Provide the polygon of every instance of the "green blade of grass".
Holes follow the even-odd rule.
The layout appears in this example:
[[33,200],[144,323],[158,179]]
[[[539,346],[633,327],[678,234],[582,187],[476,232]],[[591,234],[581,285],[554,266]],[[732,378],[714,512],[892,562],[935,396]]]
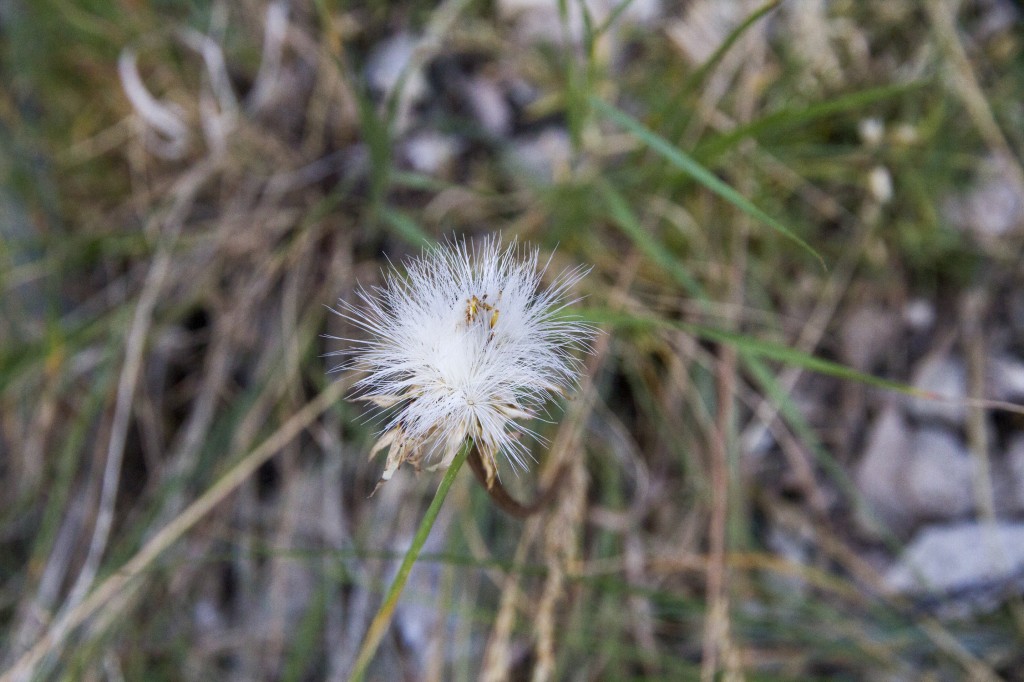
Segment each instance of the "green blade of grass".
[[736,43],[747,31],[752,26],[763,17],[779,6],[782,0],[772,0],[753,12],[731,32],[708,59],[692,74],[688,77],[680,91],[687,92],[696,89]]
[[687,174],[702,185],[744,213],[765,224],[794,242],[814,257],[825,268],[824,260],[813,248],[779,221],[763,211],[732,187],[721,180],[705,167],[632,117],[600,99],[592,96],[589,100],[592,106],[634,136],[677,168]]
[[405,241],[412,246],[419,247],[433,246],[437,242],[425,232],[422,227],[406,214],[396,209],[386,206],[381,209],[381,218]]
[[703,302],[707,302],[707,296],[702,287],[693,277],[661,244],[645,231],[624,197],[609,183],[600,183],[601,193],[608,207],[613,223],[621,229],[646,256],[663,268],[690,295]]
[[756,357],[764,357],[841,379],[853,381],[919,398],[932,399],[939,397],[903,383],[867,374],[841,364],[810,355],[783,345],[750,337],[746,335],[682,321],[651,317],[630,315],[605,309],[590,308],[574,311],[581,317],[590,322],[619,328],[640,330],[667,329],[682,331],[704,340],[732,345],[743,353]]
[[898,552],[900,548],[899,541],[882,518],[875,513],[862,495],[846,470],[828,451],[792,399],[782,387],[766,364],[759,358],[749,354],[741,353],[744,365],[758,386],[777,408],[781,417],[806,447],[818,464],[830,479],[861,514],[870,519],[883,531],[882,539],[892,552]]
[[713,137],[699,145],[695,151],[696,156],[707,161],[716,157],[733,147],[743,139],[760,137],[769,132],[781,132],[813,122],[820,119],[868,107],[873,104],[891,99],[898,95],[905,95],[925,85],[925,80],[916,82],[882,86],[868,89],[837,97],[799,109],[785,109],[768,114],[745,125],[740,126],[718,137]]
[[741,353],[741,357],[746,368],[759,388],[777,409],[782,418],[807,447],[820,465],[848,499],[853,500],[859,507],[863,502],[860,495],[845,469],[827,452],[791,397],[779,383],[767,365],[758,357],[751,354]]
[[402,562],[394,578],[384,601],[370,625],[359,651],[350,680],[354,682],[363,679],[381,641],[389,628],[397,604],[413,565],[415,564],[438,515],[449,490],[458,472],[472,447],[472,442],[468,441],[460,450],[447,470]]

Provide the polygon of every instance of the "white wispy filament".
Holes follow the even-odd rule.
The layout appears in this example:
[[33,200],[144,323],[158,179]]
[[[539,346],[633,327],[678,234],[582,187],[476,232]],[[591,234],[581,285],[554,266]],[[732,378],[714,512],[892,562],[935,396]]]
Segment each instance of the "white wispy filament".
[[367,338],[349,341],[353,348],[338,352],[350,358],[341,368],[365,373],[355,386],[358,396],[375,404],[384,413],[385,427],[369,456],[387,448],[388,454],[382,480],[388,480],[403,462],[434,464],[432,468],[446,468],[467,439],[473,439],[491,478],[495,475],[497,458],[500,454],[522,469],[531,457],[523,436],[535,436],[521,421],[538,416],[549,399],[574,387],[581,367],[577,355],[587,348],[594,328],[563,314],[569,292],[587,270],[580,267],[563,272],[543,289],[538,250],[513,244],[503,249],[496,237],[479,242],[452,241],[433,248],[407,263],[404,277],[393,269],[385,274],[384,286],[358,290],[355,303],[342,302],[337,312],[361,329]]

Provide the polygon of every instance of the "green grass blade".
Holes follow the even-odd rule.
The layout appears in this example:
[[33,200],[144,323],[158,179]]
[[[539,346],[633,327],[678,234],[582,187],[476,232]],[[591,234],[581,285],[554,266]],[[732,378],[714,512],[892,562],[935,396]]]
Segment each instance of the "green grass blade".
[[623,329],[647,330],[658,329],[672,329],[686,332],[704,340],[732,345],[744,354],[771,359],[829,376],[856,382],[916,397],[927,398],[938,397],[903,383],[867,374],[841,364],[813,356],[780,344],[753,338],[746,335],[682,321],[630,315],[603,309],[590,308],[574,311],[587,321]]
[[747,31],[751,27],[780,4],[782,0],[772,0],[752,13],[732,31],[709,58],[686,81],[680,92],[689,92],[697,88],[699,84],[703,82],[708,75],[736,43]]
[[824,269],[825,263],[821,256],[809,245],[779,221],[766,213],[695,160],[624,112],[596,97],[591,97],[590,101],[593,107],[637,138],[676,167],[741,211],[767,225],[800,246],[819,261]]
[[707,301],[707,296],[702,287],[693,277],[660,243],[644,230],[625,198],[610,183],[602,183],[599,188],[607,206],[613,223],[621,229],[646,256],[659,265],[691,295],[703,301]]
[[381,217],[385,223],[391,227],[397,235],[409,244],[416,247],[425,247],[435,245],[436,241],[425,232],[422,227],[406,214],[396,209],[386,206],[381,209]]
[[358,654],[350,680],[356,682],[363,679],[381,641],[388,630],[397,604],[413,566],[415,564],[440,511],[441,507],[456,476],[473,445],[468,441],[460,450],[446,472],[431,503],[426,512],[408,550],[390,587],[384,602],[371,623]]
[[707,162],[730,149],[744,139],[762,137],[767,133],[779,133],[836,115],[863,109],[877,103],[889,100],[899,95],[905,95],[924,86],[927,82],[918,82],[887,85],[860,91],[819,102],[801,109],[785,109],[771,113],[717,137],[713,137],[698,145],[695,155]]

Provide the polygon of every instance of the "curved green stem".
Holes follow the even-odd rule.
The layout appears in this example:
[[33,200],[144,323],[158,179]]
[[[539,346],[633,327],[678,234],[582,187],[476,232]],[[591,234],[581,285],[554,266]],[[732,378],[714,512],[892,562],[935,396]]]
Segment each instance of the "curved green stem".
[[363,679],[380,643],[390,624],[402,590],[439,513],[444,500],[457,474],[473,445],[471,441],[467,441],[448,468],[402,562],[383,603],[371,623],[359,651],[350,682],[357,682]]

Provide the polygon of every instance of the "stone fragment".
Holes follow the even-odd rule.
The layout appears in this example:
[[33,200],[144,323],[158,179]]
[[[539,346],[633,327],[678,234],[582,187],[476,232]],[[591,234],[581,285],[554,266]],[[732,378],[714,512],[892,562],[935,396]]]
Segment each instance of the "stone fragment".
[[1024,434],[1019,434],[1010,440],[1005,452],[1005,474],[1003,478],[1007,511],[1011,513],[1018,513],[1024,510]]
[[934,304],[929,300],[922,298],[917,298],[908,302],[904,308],[903,319],[910,329],[916,332],[922,332],[930,330],[934,324],[936,319],[936,313]]
[[911,385],[920,391],[936,395],[942,400],[934,400],[911,398],[907,405],[909,413],[921,420],[938,420],[955,427],[962,425],[967,413],[965,402],[967,391],[967,377],[966,368],[962,359],[948,352],[928,354],[918,365],[912,374]]
[[499,16],[504,20],[514,23],[518,39],[524,42],[548,42],[563,45],[580,45],[586,36],[586,27],[588,20],[592,26],[602,25],[616,13],[612,33],[623,26],[651,26],[663,15],[661,0],[633,0],[623,7],[621,0],[581,0],[565,3],[564,17],[558,0],[498,0],[496,7]]
[[971,513],[976,507],[974,481],[976,462],[957,433],[940,425],[911,426],[897,406],[888,406],[871,429],[865,452],[855,471],[855,481],[866,505],[860,512],[857,520],[863,531],[875,537],[889,531],[899,535],[905,534],[923,521],[952,520]]
[[975,461],[959,436],[943,428],[924,427],[916,432],[911,440],[912,455],[905,470],[906,493],[904,498],[910,515],[919,519],[953,519],[969,513],[974,507],[974,482]]
[[907,596],[940,599],[941,611],[962,616],[990,610],[1011,594],[1019,591],[1024,579],[1024,524],[1005,522],[989,524],[974,521],[942,526],[931,526],[922,530],[906,548],[899,559],[884,575],[883,583],[888,592]]
[[571,141],[568,132],[561,128],[549,127],[537,134],[515,138],[508,151],[508,159],[514,173],[525,175],[532,183],[550,184],[564,177],[568,173],[572,152]]
[[1019,358],[1006,354],[989,357],[986,369],[986,397],[996,400],[1012,402],[1019,402],[1024,400],[1024,362]]
[[422,66],[415,63],[416,51],[420,41],[409,33],[399,33],[375,46],[369,55],[364,72],[364,76],[371,95],[383,106],[390,97],[398,97],[393,124],[397,133],[405,132],[413,124],[413,114],[416,104],[426,97],[429,87]]
[[900,324],[897,315],[878,306],[866,305],[852,312],[843,324],[840,341],[840,353],[844,362],[861,371],[870,371],[872,367],[890,351],[900,332]]
[[858,522],[863,530],[873,535],[880,533],[885,527],[899,534],[908,530],[914,522],[905,503],[905,492],[902,480],[902,474],[911,452],[912,433],[897,406],[888,405],[872,426],[865,451],[855,471],[855,482],[867,507],[859,509]]
[[441,174],[462,150],[463,144],[457,137],[440,133],[435,131],[427,130],[409,136],[401,145],[401,155],[412,169],[423,173],[434,174]]
[[992,245],[998,244],[1002,238],[1012,233],[1019,233],[1024,224],[1024,196],[1014,180],[1015,174],[1007,167],[1017,161],[994,156],[985,160],[980,166],[974,187],[965,193],[952,198],[945,203],[943,212],[947,220],[960,229],[973,235],[983,244]]
[[464,86],[464,96],[473,116],[483,131],[492,136],[501,138],[508,135],[512,131],[513,119],[512,109],[505,94],[498,84],[488,78],[480,77],[474,77],[467,80]]

